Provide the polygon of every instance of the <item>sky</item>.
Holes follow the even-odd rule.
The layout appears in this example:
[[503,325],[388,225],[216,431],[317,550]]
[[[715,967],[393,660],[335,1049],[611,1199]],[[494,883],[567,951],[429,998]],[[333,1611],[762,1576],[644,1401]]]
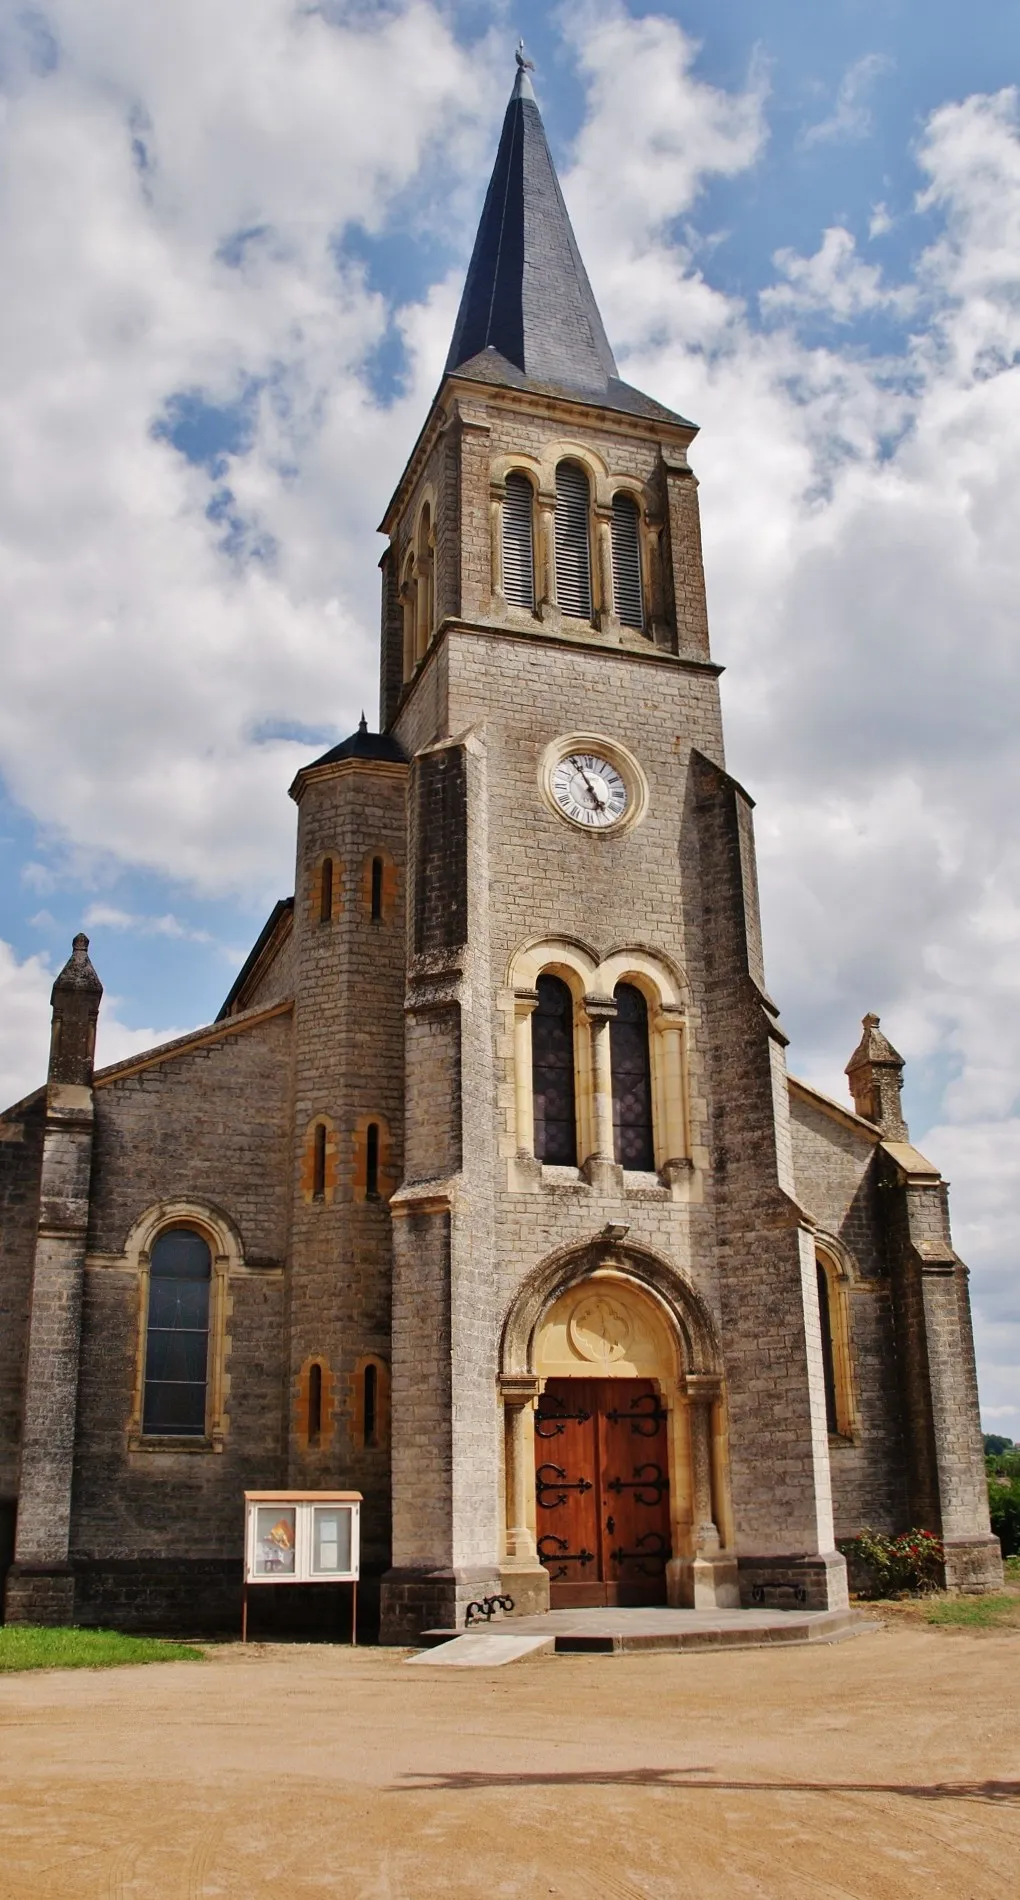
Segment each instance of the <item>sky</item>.
[[11,1102],[44,1078],[50,983],[82,926],[106,988],[97,1054],[107,1062],[212,1019],[275,899],[292,889],[295,769],[377,710],[378,521],[437,387],[513,71],[513,45],[524,35],[565,196],[622,374],[694,420],[714,654],[720,660],[729,767],[754,796],[769,984],[781,1007],[792,1071],[841,1100],[863,1012],[873,1009],[904,1058],[911,1138],[951,1179],[955,1245],[970,1265],[985,1428],[1020,1439],[1020,894],[1017,604],[1020,599],[1020,10],[1009,0],[963,11],[946,0],[679,0],[653,8],[607,0],[565,6],[311,0],[53,0],[39,6],[0,0],[0,943],[0,1097]]

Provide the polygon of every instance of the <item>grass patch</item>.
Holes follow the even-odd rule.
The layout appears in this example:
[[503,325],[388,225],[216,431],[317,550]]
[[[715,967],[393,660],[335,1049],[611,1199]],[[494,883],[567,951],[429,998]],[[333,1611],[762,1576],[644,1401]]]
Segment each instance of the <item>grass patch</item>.
[[168,1661],[201,1660],[204,1652],[190,1645],[96,1629],[13,1625],[0,1628],[0,1672],[63,1668],[95,1668]]
[[1007,1583],[1020,1585],[1020,1554],[1004,1558],[1004,1572]]
[[926,1609],[924,1620],[930,1625],[980,1629],[1014,1625],[1020,1628],[1020,1601],[1015,1594],[990,1594],[979,1597],[952,1597],[941,1600]]

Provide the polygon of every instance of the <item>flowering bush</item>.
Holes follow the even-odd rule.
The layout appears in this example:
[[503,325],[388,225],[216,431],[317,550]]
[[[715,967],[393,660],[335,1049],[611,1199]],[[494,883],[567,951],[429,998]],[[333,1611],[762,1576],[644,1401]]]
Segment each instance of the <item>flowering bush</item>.
[[941,1539],[926,1530],[914,1529],[892,1538],[866,1528],[855,1538],[841,1541],[840,1548],[856,1575],[854,1580],[866,1584],[862,1593],[881,1598],[906,1593],[917,1595],[927,1594],[944,1586],[944,1549]]

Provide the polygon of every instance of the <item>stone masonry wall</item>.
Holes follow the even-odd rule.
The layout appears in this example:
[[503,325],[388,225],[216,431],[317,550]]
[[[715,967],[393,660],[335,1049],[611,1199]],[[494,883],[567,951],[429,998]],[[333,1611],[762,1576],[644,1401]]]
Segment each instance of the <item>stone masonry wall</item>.
[[[292,1201],[291,1275],[289,1291],[288,1452],[290,1481],[297,1486],[354,1488],[363,1491],[362,1562],[369,1590],[390,1558],[389,1443],[364,1444],[355,1428],[359,1403],[355,1367],[369,1354],[389,1366],[392,1244],[388,1199],[403,1173],[403,1116],[406,770],[397,763],[349,760],[308,779],[300,792],[295,913],[295,1083],[292,1148],[288,1169]],[[335,1184],[320,1201],[314,1198],[308,1164],[309,1127],[317,1116],[327,1116],[333,1133]],[[306,1366],[313,1354],[325,1365],[335,1401],[317,1444],[308,1441]],[[329,852],[335,864],[334,915],[323,923],[317,883],[322,857]],[[367,1198],[366,1129],[373,1120],[380,1130],[378,1199]],[[371,861],[383,856],[383,915],[371,917]]]
[[[92,1208],[84,1296],[71,1552],[78,1578],[77,1612],[88,1620],[126,1619],[140,1625],[218,1626],[239,1604],[244,1489],[279,1483],[283,1479],[284,1267],[287,1245],[292,1019],[283,1013],[211,1044],[97,1086]],[[183,1445],[180,1450],[128,1449],[128,1429],[136,1393],[141,1306],[139,1275],[122,1257],[128,1232],[147,1211],[182,1199],[223,1212],[241,1234],[245,1267],[230,1274],[226,1335],[226,1429],[223,1450]],[[203,1596],[209,1564],[225,1583]]]
[[23,1389],[46,1098],[42,1092],[19,1113],[0,1121],[0,1499],[11,1500],[17,1495],[22,1423]]

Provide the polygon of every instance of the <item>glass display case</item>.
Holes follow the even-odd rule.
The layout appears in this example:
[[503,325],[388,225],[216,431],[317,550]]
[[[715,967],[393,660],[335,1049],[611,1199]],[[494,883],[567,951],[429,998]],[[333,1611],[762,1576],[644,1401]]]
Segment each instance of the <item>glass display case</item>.
[[352,1587],[352,1641],[356,1640],[356,1596],[359,1571],[360,1513],[362,1494],[354,1492],[303,1491],[245,1492],[245,1551],[242,1640],[247,1640],[248,1586],[312,1583],[350,1583]]

